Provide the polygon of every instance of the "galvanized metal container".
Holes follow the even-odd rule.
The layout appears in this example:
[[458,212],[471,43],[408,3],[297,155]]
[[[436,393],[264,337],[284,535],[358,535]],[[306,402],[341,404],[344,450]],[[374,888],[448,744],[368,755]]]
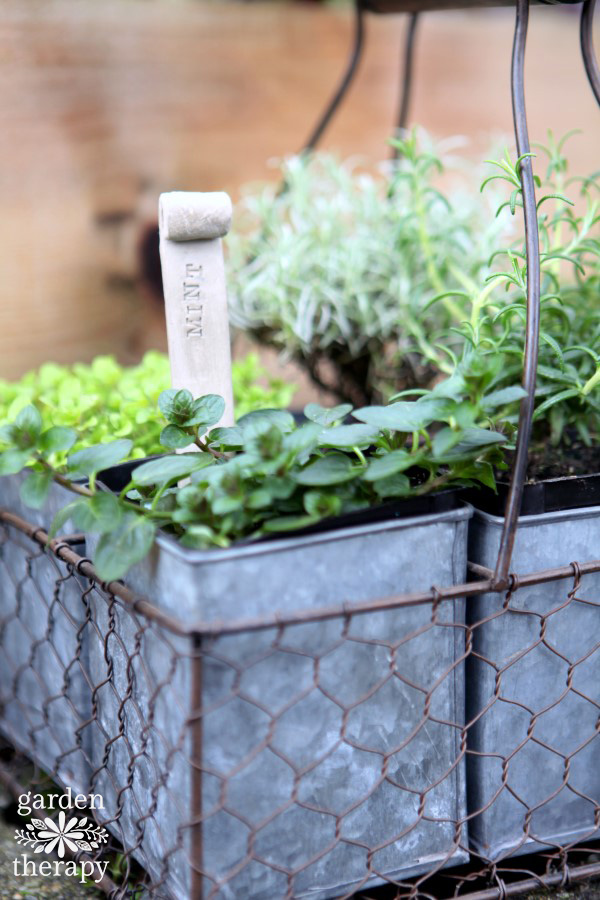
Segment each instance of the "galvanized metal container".
[[[510,600],[507,613],[498,615],[506,601],[502,594],[486,594],[469,600],[468,618],[471,623],[483,622],[474,629],[472,655],[467,672],[467,721],[480,717],[469,729],[468,780],[469,814],[474,815],[469,825],[471,847],[491,860],[600,836],[594,821],[594,810],[600,803],[600,736],[596,729],[600,699],[600,653],[590,651],[598,645],[600,575],[587,575],[575,596],[568,595],[572,585],[562,580],[517,589]],[[514,572],[526,573],[598,557],[600,545],[600,506],[520,517],[511,567]],[[492,569],[496,561],[503,519],[477,510],[470,526],[469,559]]]
[[25,504],[20,497],[20,487],[30,474],[30,470],[26,469],[19,474],[0,477],[0,507],[11,512],[32,524],[38,525],[48,530],[57,512],[63,508],[74,499],[73,493],[60,485],[52,483],[45,503],[42,509],[33,509]]
[[[464,713],[464,673],[458,660],[464,651],[464,600],[441,604],[434,624],[429,604],[344,617],[342,604],[460,582],[465,579],[467,528],[472,509],[465,506],[452,511],[212,551],[188,551],[167,537],[159,537],[149,560],[132,571],[125,583],[183,623],[226,621],[340,605],[340,615],[328,620],[204,638],[197,644],[146,624],[133,610],[92,597],[92,613],[98,632],[89,649],[91,678],[102,686],[96,695],[100,726],[111,752],[97,742],[97,771],[91,790],[103,794],[108,821],[120,810],[121,835],[173,898],[198,896],[191,868],[200,869],[204,890],[212,896],[256,900],[284,896],[293,877],[293,897],[327,898],[382,881],[382,876],[408,876],[441,865],[465,862],[466,852],[456,848],[454,822],[465,815],[464,767],[460,759],[460,730]],[[192,767],[201,774],[201,809],[192,805]],[[201,824],[201,859],[192,840],[193,820]],[[419,790],[426,793],[425,817],[418,814]],[[425,713],[425,693],[432,689],[430,713]],[[110,665],[114,689],[104,682]],[[368,848],[378,848],[368,869]],[[201,650],[201,675],[193,657]]]
[[[84,677],[85,655],[78,633],[85,619],[85,608],[76,576],[71,576],[63,563],[43,551],[23,535],[14,532],[9,546],[0,545],[0,731],[45,770],[55,772],[78,792],[87,792],[88,769],[84,751],[85,733],[78,731],[89,718],[90,692]],[[27,474],[0,478],[0,507],[46,529],[57,511],[72,499],[72,494],[57,485],[52,486],[46,506],[41,510],[33,510],[23,504],[19,495],[19,488]],[[85,554],[85,544],[81,542],[71,544],[75,552]]]

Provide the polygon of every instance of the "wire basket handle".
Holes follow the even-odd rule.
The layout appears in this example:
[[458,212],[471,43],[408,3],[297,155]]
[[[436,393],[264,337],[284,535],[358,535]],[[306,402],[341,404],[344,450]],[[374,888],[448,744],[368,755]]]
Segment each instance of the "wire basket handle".
[[[504,587],[508,582],[508,577],[520,511],[527,466],[529,445],[534,409],[539,341],[540,313],[540,257],[537,213],[531,157],[523,155],[530,152],[526,113],[524,82],[524,63],[530,0],[517,0],[511,74],[511,86],[514,128],[520,167],[526,240],[527,302],[526,336],[522,384],[527,393],[521,403],[516,448],[494,580],[497,587]],[[581,46],[584,63],[592,89],[600,105],[600,73],[593,49],[592,34],[592,22],[596,0],[585,0],[581,15]]]

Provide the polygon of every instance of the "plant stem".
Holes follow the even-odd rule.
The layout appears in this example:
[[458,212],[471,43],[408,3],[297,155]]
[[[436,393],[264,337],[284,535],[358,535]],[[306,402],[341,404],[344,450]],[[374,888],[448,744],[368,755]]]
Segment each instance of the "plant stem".
[[47,471],[51,473],[53,480],[70,491],[86,497],[93,497],[95,493],[85,486],[76,484],[61,474],[56,470],[44,459],[37,455],[36,456],[36,461],[40,463]]
[[364,455],[361,450],[357,447],[356,446],[352,448],[355,453],[363,466],[367,467],[367,461]]
[[[74,493],[87,498],[94,497],[96,494],[87,487],[83,485],[76,484],[53,468],[46,460],[36,455],[36,460],[51,474],[54,481]],[[153,511],[144,510],[137,504],[119,495],[118,499],[120,503],[136,512],[155,517],[165,518],[164,514],[151,512]]]
[[196,436],[194,440],[194,444],[201,450],[204,452],[207,452],[217,459],[222,458],[227,458],[225,453],[216,450],[208,445],[197,436]]
[[429,493],[446,484],[449,480],[451,476],[450,473],[445,473],[427,481],[415,489],[416,495],[421,495]]

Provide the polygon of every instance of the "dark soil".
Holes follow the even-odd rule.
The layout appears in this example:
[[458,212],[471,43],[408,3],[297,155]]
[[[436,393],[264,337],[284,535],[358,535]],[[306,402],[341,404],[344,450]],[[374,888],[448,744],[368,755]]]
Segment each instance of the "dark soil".
[[600,472],[600,447],[596,446],[588,447],[579,442],[573,442],[568,448],[562,447],[554,447],[549,443],[530,449],[527,476],[527,481],[539,481],[550,478],[595,474]]
[[[562,477],[590,475],[600,473],[600,447],[598,443],[590,447],[584,445],[577,433],[566,433],[563,440],[559,446],[554,446],[549,438],[544,442],[538,441],[530,446],[528,456],[528,465],[526,477],[527,482],[539,482],[543,480]],[[496,471],[498,481],[508,481],[513,459],[513,454],[507,454],[507,461],[510,467],[505,471]]]

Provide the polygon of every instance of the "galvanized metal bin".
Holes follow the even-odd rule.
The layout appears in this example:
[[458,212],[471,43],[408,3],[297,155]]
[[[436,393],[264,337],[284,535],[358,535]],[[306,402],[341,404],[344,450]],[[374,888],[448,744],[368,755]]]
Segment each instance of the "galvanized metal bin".
[[160,537],[149,560],[132,571],[125,583],[184,624],[225,622],[339,605],[339,614],[328,620],[268,628],[186,638],[145,626],[143,617],[100,596],[90,598],[97,633],[89,648],[90,677],[101,688],[94,693],[101,732],[92,791],[103,794],[107,819],[172,898],[211,896],[256,900],[284,896],[291,887],[293,897],[329,898],[383,881],[465,861],[454,823],[465,815],[466,799],[460,736],[464,713],[464,600],[440,603],[434,617],[428,604],[346,616],[342,604],[462,582],[465,577],[469,506],[452,511],[207,552],[186,550],[167,537]]
[[[473,652],[467,671],[467,719],[474,722],[469,729],[468,780],[469,814],[482,811],[469,821],[470,846],[490,860],[600,837],[600,830],[595,823],[595,810],[600,804],[600,734],[596,731],[600,701],[600,654],[591,652],[600,640],[600,575],[587,575],[576,594],[561,580],[516,589],[508,600],[501,594],[483,594],[469,601],[468,620],[473,623],[480,622],[473,633]],[[598,558],[600,545],[600,506],[520,517],[511,570],[526,573],[568,564],[572,560]],[[495,565],[503,519],[476,510],[470,529],[469,558],[474,562],[491,568]],[[505,607],[510,613],[493,617]]]
[[[84,675],[85,651],[80,644],[79,631],[85,620],[85,609],[79,587],[68,575],[65,565],[40,551],[23,535],[14,533],[10,545],[0,545],[0,731],[16,746],[33,758],[44,770],[55,772],[78,792],[87,792],[88,769],[84,751],[85,731],[77,732],[89,718],[90,694]],[[0,507],[47,530],[56,512],[72,499],[71,493],[57,485],[52,485],[47,503],[42,510],[33,510],[23,504],[19,495],[19,488],[27,474],[0,478]],[[82,541],[71,544],[75,552],[84,554],[85,546]]]
[[48,529],[58,511],[74,500],[74,494],[65,488],[53,482],[51,486],[45,503],[42,509],[33,509],[25,504],[20,497],[20,488],[31,472],[28,468],[15,475],[0,477],[0,507],[22,518],[27,522]]

